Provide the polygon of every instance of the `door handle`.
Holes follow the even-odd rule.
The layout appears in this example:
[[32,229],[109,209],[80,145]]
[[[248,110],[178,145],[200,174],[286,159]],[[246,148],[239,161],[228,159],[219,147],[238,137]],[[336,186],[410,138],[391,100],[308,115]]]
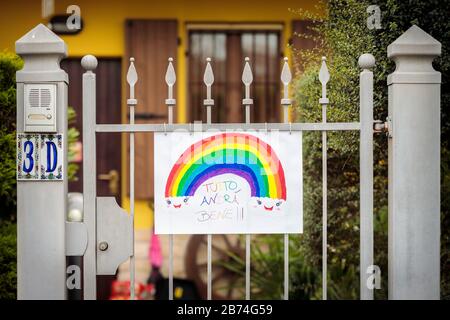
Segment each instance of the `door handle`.
[[100,174],[98,175],[98,179],[104,181],[109,181],[108,186],[109,186],[109,190],[111,194],[116,195],[118,194],[119,186],[119,175],[118,171],[113,169],[114,170],[110,170],[107,174]]

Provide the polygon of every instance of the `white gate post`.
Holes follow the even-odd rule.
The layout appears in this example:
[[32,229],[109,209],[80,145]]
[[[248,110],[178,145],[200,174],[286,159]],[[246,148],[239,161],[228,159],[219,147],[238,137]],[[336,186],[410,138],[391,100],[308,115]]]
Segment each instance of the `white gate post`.
[[93,71],[97,68],[98,61],[93,55],[87,55],[82,58],[81,65],[87,71],[83,74],[82,83],[83,123],[83,205],[84,223],[86,224],[88,236],[88,242],[83,262],[84,279],[83,280],[84,286],[83,288],[84,300],[95,300],[97,296],[96,280],[97,278],[97,225],[96,198],[97,194],[96,189],[97,178],[96,167],[96,137],[95,133],[96,117],[96,75]]
[[[16,42],[16,51],[25,61],[24,68],[16,73],[17,85],[17,133],[41,134],[52,133],[63,134],[62,153],[57,153],[57,157],[62,157],[62,178],[53,181],[41,180],[41,175],[37,175],[31,179],[24,180],[18,176],[17,187],[17,226],[18,230],[17,249],[17,299],[66,299],[66,291],[65,223],[67,203],[67,176],[66,172],[67,164],[67,98],[68,76],[60,67],[59,61],[67,55],[67,47],[64,41],[43,25],[39,24]],[[29,162],[38,163],[38,153],[33,159],[29,158]],[[26,103],[31,106],[25,114]],[[36,149],[40,143],[35,143],[33,148]],[[40,169],[35,169],[36,174]]]
[[374,243],[373,234],[373,127],[374,123],[373,114],[373,73],[371,70],[375,65],[375,58],[370,54],[362,54],[358,61],[359,65],[362,70],[360,74],[360,121],[361,125],[360,136],[360,300],[374,300],[374,289],[368,286],[368,281],[371,276],[370,270],[373,265],[373,247]]
[[440,299],[440,92],[441,74],[433,69],[432,60],[441,53],[441,44],[417,26],[413,26],[388,47],[388,57],[396,62],[396,70],[388,76],[389,108],[388,128],[389,134],[389,299]]

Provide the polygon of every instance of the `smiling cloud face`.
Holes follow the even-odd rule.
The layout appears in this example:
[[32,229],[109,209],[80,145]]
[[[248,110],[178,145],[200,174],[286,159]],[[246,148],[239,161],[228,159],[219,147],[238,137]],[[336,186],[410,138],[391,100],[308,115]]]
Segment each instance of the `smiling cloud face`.
[[189,203],[189,198],[191,197],[168,197],[165,199],[167,208],[172,208],[179,209],[188,205]]
[[256,208],[260,208],[262,210],[269,211],[267,212],[274,211],[281,211],[281,209],[285,201],[281,199],[275,199],[263,197],[260,198],[252,197],[249,203],[252,207]]

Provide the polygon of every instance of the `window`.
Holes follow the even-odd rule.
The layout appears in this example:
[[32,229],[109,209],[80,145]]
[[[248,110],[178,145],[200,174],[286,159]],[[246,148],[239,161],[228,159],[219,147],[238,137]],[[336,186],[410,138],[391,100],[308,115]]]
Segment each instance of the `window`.
[[280,30],[219,30],[215,31],[209,30],[191,30],[189,34],[189,65],[188,92],[190,121],[201,120],[206,122],[206,115],[204,110],[203,101],[206,95],[206,90],[202,80],[207,57],[211,57],[215,80],[212,89],[212,94],[216,104],[213,108],[212,117],[212,122],[243,122],[244,116],[242,101],[244,93],[244,87],[241,79],[245,56],[250,58],[254,81],[251,87],[251,97],[254,101],[252,108],[251,122],[280,122],[280,116],[280,78],[279,80],[281,59],[280,44]]

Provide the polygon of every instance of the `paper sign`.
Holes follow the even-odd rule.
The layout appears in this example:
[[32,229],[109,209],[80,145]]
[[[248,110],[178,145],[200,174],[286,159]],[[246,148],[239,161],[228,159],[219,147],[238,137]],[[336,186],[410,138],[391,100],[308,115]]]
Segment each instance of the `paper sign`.
[[301,233],[303,228],[302,221],[303,212],[302,145],[302,132],[271,132],[228,132],[224,133],[200,132],[185,132],[155,133],[155,232],[159,234],[187,234],[274,233]]

